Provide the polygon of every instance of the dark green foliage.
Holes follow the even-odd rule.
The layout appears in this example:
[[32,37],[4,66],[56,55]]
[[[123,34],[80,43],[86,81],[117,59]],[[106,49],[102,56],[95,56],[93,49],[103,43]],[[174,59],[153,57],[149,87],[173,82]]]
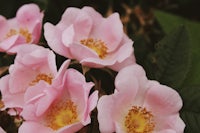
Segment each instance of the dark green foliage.
[[185,133],[196,133],[200,131],[200,99],[199,101],[200,95],[200,87],[186,87],[182,89],[179,92],[183,100],[183,103],[184,105],[181,111],[181,116],[184,121],[186,125]]
[[163,84],[165,84],[174,88],[179,88],[182,84],[185,79],[188,72],[190,63],[189,42],[188,34],[184,26],[182,26],[178,28],[173,30],[174,31],[170,33],[158,43],[154,46],[156,46],[156,51],[150,55],[149,56],[151,63],[151,68],[149,68],[149,73],[151,73],[150,78],[155,79],[159,81]]

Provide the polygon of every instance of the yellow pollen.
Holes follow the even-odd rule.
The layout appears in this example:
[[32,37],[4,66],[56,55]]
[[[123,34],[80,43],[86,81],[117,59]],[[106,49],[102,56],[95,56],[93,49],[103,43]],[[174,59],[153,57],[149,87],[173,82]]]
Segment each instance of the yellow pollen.
[[108,48],[107,48],[105,43],[101,40],[90,38],[88,39],[84,39],[80,41],[80,43],[95,51],[101,59],[102,59],[106,57]]
[[54,103],[53,104],[49,109],[46,114],[45,118],[46,126],[47,126],[53,129],[53,130],[57,130],[63,127],[74,123],[78,121],[77,108],[77,106],[73,104],[75,103],[70,100],[65,100],[67,101],[61,101]]
[[0,108],[1,110],[4,106],[4,104],[2,100],[0,100]]
[[155,127],[155,123],[153,119],[153,115],[144,108],[136,106],[132,106],[132,107],[129,111],[125,118],[124,125],[126,129],[127,133],[152,133]]
[[53,76],[52,78],[51,74],[47,75],[48,74],[38,74],[34,80],[29,83],[30,86],[32,86],[36,84],[41,80],[42,80],[48,83],[49,84],[53,83],[52,82]]
[[14,29],[10,29],[10,31],[6,34],[6,38],[8,38],[14,35],[20,34],[21,35],[26,38],[26,43],[30,43],[32,39],[32,37],[31,33],[29,33],[28,29],[26,29],[20,28],[19,31],[18,31]]

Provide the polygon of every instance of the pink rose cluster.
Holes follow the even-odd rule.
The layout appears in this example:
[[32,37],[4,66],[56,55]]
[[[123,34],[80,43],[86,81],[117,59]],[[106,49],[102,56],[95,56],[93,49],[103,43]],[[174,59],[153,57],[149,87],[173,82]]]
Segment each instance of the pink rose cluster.
[[[0,16],[0,51],[8,53],[16,54],[14,62],[9,68],[9,73],[0,79],[0,89],[4,106],[2,110],[8,109],[10,114],[14,116],[13,111],[23,118],[23,122],[19,128],[18,133],[73,133],[78,131],[83,127],[91,123],[91,113],[96,107],[98,112],[97,116],[99,124],[99,130],[103,133],[183,133],[185,125],[178,114],[183,104],[181,98],[177,92],[168,86],[162,85],[156,81],[148,80],[144,70],[140,65],[136,64],[133,48],[133,42],[123,31],[123,26],[118,13],[115,13],[106,18],[90,7],[84,7],[81,9],[71,7],[66,9],[59,23],[56,26],[48,22],[44,24],[44,35],[50,48],[37,45],[41,34],[43,14],[35,4],[26,4],[19,9],[15,18],[6,20],[3,16]],[[93,82],[87,81],[84,75],[74,68],[69,68],[71,60],[77,60],[82,66],[86,66],[90,68],[102,68],[106,67],[115,71],[118,73],[115,79],[115,92],[110,95],[98,96],[99,91],[92,89],[95,85]],[[56,53],[67,58],[58,69],[56,59]],[[5,132],[1,128],[0,132]]]

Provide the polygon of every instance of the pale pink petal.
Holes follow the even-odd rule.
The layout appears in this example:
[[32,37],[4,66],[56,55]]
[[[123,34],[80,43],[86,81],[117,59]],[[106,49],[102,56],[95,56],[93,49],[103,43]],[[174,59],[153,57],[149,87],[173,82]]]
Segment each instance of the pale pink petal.
[[40,133],[54,133],[54,131],[47,127],[46,127],[39,123],[32,121],[27,121],[23,122],[23,123],[19,128],[19,129],[18,133],[37,133],[35,132]]
[[65,80],[64,76],[67,69],[70,63],[70,60],[66,60],[65,63],[64,61],[60,68],[57,74],[54,79],[53,83],[52,84],[53,87],[58,88],[62,87],[64,84]]
[[44,13],[40,13],[40,11],[39,7],[35,4],[26,4],[24,5],[18,9],[17,14],[16,12],[16,17],[19,22],[20,24],[21,22],[24,26],[28,26],[28,27],[32,25],[30,24],[33,24],[38,21],[41,21],[41,18],[44,17],[40,15]]
[[40,81],[39,83],[33,86],[31,86],[28,88],[27,89],[25,93],[24,94],[24,99],[25,103],[28,103],[36,99],[39,99],[37,98],[45,95],[43,92],[47,86],[47,83],[43,82],[45,81]]
[[6,51],[8,52],[11,53],[17,52],[14,50],[10,50],[11,48],[21,43],[24,43],[24,38],[18,35],[13,35],[15,36],[9,37],[9,38],[4,40],[1,42],[0,43],[0,51],[3,51],[1,52]]
[[72,54],[73,54],[73,58],[77,59],[79,61],[89,58],[99,58],[96,52],[95,52],[89,48],[83,45],[79,44],[74,44],[70,46],[69,49]]
[[[106,19],[103,20],[101,24],[95,27],[96,29],[93,30],[91,34],[92,37],[97,37],[95,38],[100,39],[105,42],[107,47],[108,47],[108,52],[114,51],[119,45],[122,39],[123,35],[123,26],[120,20],[119,15],[120,14],[115,13],[113,14]],[[107,32],[108,31],[110,32]]]
[[64,127],[58,130],[56,133],[74,133],[81,129],[83,126],[80,122],[78,122],[73,124],[72,124]]
[[100,21],[101,23],[102,18],[103,18],[101,14],[95,11],[94,8],[87,6],[86,6],[82,8],[82,11],[87,12],[88,16],[89,14],[92,19],[93,17],[93,24],[98,25],[99,25]]
[[65,29],[62,33],[62,43],[65,45],[63,46],[69,47],[69,45],[73,43],[75,33],[73,25],[70,25],[69,27]]
[[0,128],[0,133],[6,133],[1,127]]
[[44,26],[44,35],[46,39],[48,44],[50,47],[51,48],[57,53],[63,56],[70,58],[72,58],[71,54],[68,48],[64,46],[61,39],[62,35],[61,31],[57,28],[53,26],[53,25],[49,23],[45,23]]
[[88,102],[89,107],[88,110],[91,111],[96,107],[98,99],[98,91],[94,91],[90,96]]
[[87,101],[90,89],[95,85],[91,82],[87,83],[85,81],[85,77],[79,72],[73,69],[68,69],[67,73],[66,84],[65,86],[70,96],[71,100],[77,104],[78,104],[78,110],[81,111],[80,114],[84,114],[84,113],[87,109]]
[[81,64],[87,66],[91,67],[92,68],[101,68],[107,66],[113,65],[116,61],[115,59],[113,60],[111,59],[103,60],[99,58],[94,58],[90,57],[92,58],[88,57],[90,58],[85,58],[80,61]]
[[111,68],[113,70],[118,71],[122,70],[121,69],[130,65],[132,65],[136,63],[135,58],[135,57],[133,54],[131,55],[127,58],[121,62],[118,62],[118,61],[113,65],[107,67]]
[[155,133],[177,133],[177,132],[171,129],[166,129],[159,131],[155,131]]
[[0,42],[5,38],[6,34],[8,31],[8,25],[5,17],[0,15],[0,30],[1,28],[0,33]]
[[54,101],[57,96],[58,98],[58,93],[55,88],[48,88],[43,91],[45,95],[41,98],[38,100],[38,103],[36,112],[35,112],[38,117],[42,115],[44,114],[42,113],[46,113],[45,112],[49,107],[53,101]]
[[[26,120],[29,119],[33,120],[34,116],[37,118],[41,117],[43,114],[49,107],[55,99],[57,97],[58,93],[56,90],[56,89],[49,87],[51,86],[46,86],[44,83],[40,82],[34,86],[30,87],[27,91],[25,95],[26,100],[29,100],[25,103],[27,104],[24,107],[24,111],[23,109],[22,114]],[[31,115],[26,115],[28,114],[33,114]],[[33,91],[35,90],[36,92]]]
[[116,89],[120,91],[129,91],[134,95],[132,96],[136,96],[137,93],[140,86],[139,87],[139,82],[140,78],[146,77],[145,72],[141,66],[137,65],[131,65],[129,66],[128,66],[122,69],[121,70],[116,77],[115,82]]
[[26,66],[27,67],[32,67],[28,69],[38,70],[44,73],[51,73],[53,77],[57,72],[57,70],[55,58],[55,54],[53,52],[46,48],[32,44],[28,44],[30,45],[22,45],[18,47],[17,56],[15,60],[15,63],[18,62]]
[[4,109],[8,108],[17,107],[22,108],[24,103],[23,94],[21,93],[16,94],[18,95],[14,94],[11,94],[9,91],[9,80],[10,76],[8,75],[5,76],[0,79],[0,88],[2,95],[2,101],[3,101],[5,106]]
[[158,123],[160,123],[156,125],[156,130],[160,130],[162,131],[164,129],[171,129],[175,131],[177,132],[175,133],[183,133],[184,131],[185,125],[183,121],[180,117],[178,113],[171,115],[165,115],[161,116],[157,115],[155,117],[155,122]]
[[89,98],[88,101],[87,106],[88,104],[87,111],[85,111],[84,117],[82,123],[84,125],[86,125],[90,123],[91,122],[90,115],[91,113],[90,112],[96,107],[98,99],[98,91],[96,91],[92,93]]
[[32,37],[31,35],[32,40],[31,43],[33,43],[37,44],[39,42],[41,35],[42,29],[41,31],[42,27],[42,23],[40,22],[36,22],[33,27],[34,28],[30,29],[30,32],[32,32]]
[[121,125],[121,123],[115,122],[115,125],[116,133],[126,133],[126,132]]
[[97,105],[98,115],[99,127],[100,132],[105,133],[110,133],[115,132],[115,129],[113,117],[113,111],[114,107],[113,107],[115,102],[114,101],[112,97],[113,96],[107,96],[106,95],[102,96],[99,100]]
[[70,26],[70,25],[74,23],[75,20],[81,11],[80,9],[72,7],[70,7],[66,9],[62,16],[61,21],[55,26],[57,27],[61,30],[63,30]]
[[92,19],[94,18],[92,18],[86,13],[82,11],[83,12],[80,12],[75,21],[73,24],[74,26],[76,36],[75,41],[79,41],[78,42],[82,39],[87,39],[89,36],[93,25],[93,21]]
[[[13,69],[11,76],[10,74],[9,85],[9,89],[10,87],[9,91],[12,93],[19,93],[25,91],[26,89],[29,85],[36,75],[36,72],[27,68],[23,67],[19,65],[15,66],[17,65],[13,66],[14,70]],[[20,75],[20,79],[19,81],[19,76],[17,75]]]
[[25,104],[22,111],[20,115],[24,118],[23,119],[28,121],[31,120],[31,121],[34,120],[38,120],[38,116],[37,118],[35,111],[36,109],[36,105],[32,104]]
[[166,115],[176,113],[181,109],[182,105],[183,104],[180,96],[176,91],[169,87],[164,85],[160,85],[154,82],[155,81],[150,81],[151,86],[147,92],[144,106],[146,107],[153,112],[154,112],[158,115]]

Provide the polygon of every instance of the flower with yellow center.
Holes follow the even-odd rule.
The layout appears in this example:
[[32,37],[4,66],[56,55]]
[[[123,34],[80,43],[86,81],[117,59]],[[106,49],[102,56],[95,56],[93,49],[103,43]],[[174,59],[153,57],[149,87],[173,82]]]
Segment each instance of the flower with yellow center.
[[83,127],[87,125],[91,122],[90,116],[91,112],[96,106],[98,98],[98,92],[96,91],[92,93],[90,91],[94,84],[91,82],[87,82],[84,76],[78,71],[74,69],[68,69],[65,71],[61,71],[59,78],[59,80],[54,80],[51,86],[48,86],[42,82],[30,87],[26,93],[24,100],[27,101],[21,113],[25,121],[22,124],[19,129],[19,133],[30,132],[34,132],[37,128],[43,133],[74,133],[78,131]]
[[106,57],[108,48],[107,48],[105,43],[101,40],[90,38],[88,39],[84,39],[80,41],[81,44],[86,46],[94,51],[98,54],[99,58],[103,59],[104,58]]
[[142,67],[138,65],[131,65],[119,71],[115,79],[115,85],[116,89],[114,93],[110,95],[105,95],[100,98],[97,105],[99,126],[100,132],[111,133],[115,132],[118,133],[163,133],[174,132],[179,133],[183,133],[185,125],[181,119],[179,115],[179,111],[182,105],[182,101],[178,93],[174,90],[169,87],[162,85],[156,81],[148,80]]
[[26,43],[30,43],[32,39],[32,37],[31,33],[29,33],[28,29],[21,28],[18,30],[14,29],[10,29],[10,31],[6,34],[6,38],[9,38],[10,37],[18,34],[23,36],[25,38],[26,42]]
[[77,107],[71,100],[67,100],[65,101],[60,101],[53,104],[48,110],[45,117],[46,125],[54,130],[57,130],[63,127],[74,123],[78,121]]
[[154,129],[155,125],[154,121],[153,120],[153,115],[144,108],[137,106],[131,106],[133,107],[129,110],[127,115],[126,115],[124,123],[125,129],[127,132],[128,133],[152,133]]

